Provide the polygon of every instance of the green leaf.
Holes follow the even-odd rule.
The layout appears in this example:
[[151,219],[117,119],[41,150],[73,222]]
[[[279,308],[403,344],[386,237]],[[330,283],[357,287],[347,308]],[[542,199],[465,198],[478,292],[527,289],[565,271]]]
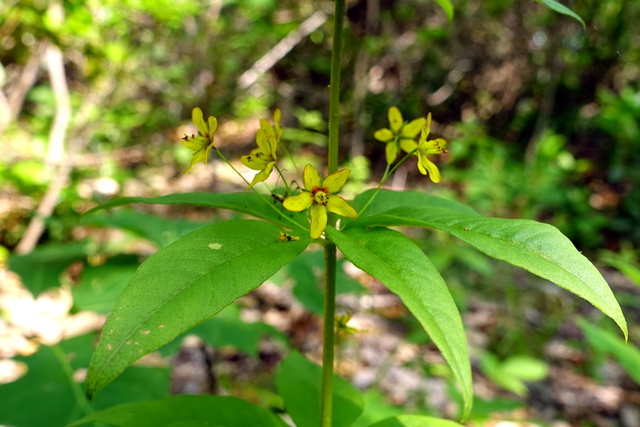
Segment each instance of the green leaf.
[[618,270],[632,282],[636,285],[640,287],[640,269],[637,264],[624,259],[618,255],[611,255],[602,258],[600,261]]
[[539,359],[524,355],[513,355],[515,356],[510,356],[502,362],[501,370],[505,375],[519,378],[525,381],[531,382],[540,381],[546,378],[549,372],[548,364]]
[[[364,206],[375,193],[375,189],[371,189],[359,194],[351,203],[354,208],[358,211],[360,218],[384,212],[397,207],[421,206],[425,207],[430,206],[447,208],[451,210],[472,216],[482,216],[470,207],[455,201],[431,195],[423,192],[380,190],[371,203],[364,212],[360,212]],[[345,224],[345,218],[343,218],[341,223]]]
[[97,266],[86,266],[82,272],[78,284],[72,288],[74,308],[79,311],[87,310],[102,313],[107,313],[112,310],[116,300],[134,274],[139,264],[138,257],[133,255],[118,255],[107,260],[104,264]]
[[435,0],[438,5],[443,9],[447,16],[449,21],[452,21],[454,16],[454,10],[453,6],[450,1],[451,0]]
[[363,392],[364,404],[364,409],[362,414],[351,427],[367,427],[376,422],[378,422],[390,417],[403,414],[407,411],[404,407],[397,405],[392,405],[388,400],[384,394],[377,390],[373,389],[368,389]]
[[84,258],[91,253],[91,245],[86,242],[75,242],[68,244],[51,244],[39,246],[31,252],[25,255],[12,255],[9,259],[9,268],[20,276],[26,288],[35,296],[48,289],[60,286],[60,276],[73,262]]
[[273,225],[259,221],[238,220],[211,225],[190,233],[153,255],[143,263],[119,298],[103,329],[102,335],[87,374],[86,391],[90,398],[115,378],[132,362],[172,340],[181,333],[209,318],[240,297],[257,287],[303,251],[311,240],[303,234],[300,241],[280,242],[277,237],[281,229]]
[[119,404],[162,398],[167,395],[170,385],[170,381],[171,367],[132,366],[104,389],[102,393],[91,402],[93,408],[100,410],[112,407]]
[[616,322],[627,339],[628,335],[627,324],[621,309],[611,290],[599,272],[588,259],[578,252],[570,240],[554,227],[550,225],[528,220],[489,218],[468,215],[443,207],[431,206],[427,207],[413,206],[396,208],[375,216],[365,217],[350,223],[347,227],[396,226],[407,226],[430,227],[444,231],[466,242],[487,255],[525,269],[585,299]]
[[82,413],[81,406],[75,397],[69,367],[65,360],[66,354],[58,345],[51,347],[42,347],[34,354],[28,357],[16,357],[15,360],[24,363],[28,370],[26,374],[15,382],[0,385],[0,425],[14,425],[23,427],[62,426]]
[[485,400],[477,396],[474,399],[474,405],[469,418],[480,425],[484,425],[480,422],[489,419],[494,419],[496,412],[512,412],[517,409],[524,408],[527,404],[521,399],[508,399],[500,397],[496,397],[489,400]]
[[640,350],[637,348],[625,342],[613,334],[607,331],[592,325],[583,319],[579,319],[576,321],[591,345],[601,351],[612,355],[635,382],[640,386],[640,371],[638,368],[640,365]]
[[158,204],[186,204],[200,206],[213,207],[226,209],[255,216],[285,227],[308,230],[307,221],[304,213],[296,213],[287,211],[279,201],[272,200],[269,195],[259,195],[253,192],[233,193],[206,193],[178,193],[157,197],[127,197],[115,198],[89,211],[85,215],[104,209],[135,203]]
[[[279,367],[276,379],[277,388],[284,401],[287,412],[298,426],[313,427],[321,427],[320,401],[321,367],[311,362],[299,353],[292,351]],[[341,377],[334,375],[333,384],[333,398],[332,427],[349,427],[360,416],[364,404],[362,395],[355,387]]]
[[28,357],[16,357],[15,360],[24,363],[28,369],[26,374],[14,382],[0,385],[0,424],[24,427],[62,426],[93,410],[126,402],[164,397],[169,387],[169,369],[163,368],[133,367],[106,388],[96,401],[89,404],[82,394],[81,384],[74,379],[74,372],[87,367],[92,353],[96,334],[92,333],[64,341],[55,346],[39,348],[36,353]]
[[73,427],[93,422],[104,423],[112,426],[127,427],[188,426],[192,427],[201,426],[249,426],[272,427],[288,427],[285,423],[272,413],[258,406],[234,397],[206,395],[177,395],[158,400],[124,404],[107,409],[90,415],[68,426]]
[[556,12],[569,16],[575,19],[581,23],[586,30],[586,25],[583,19],[578,15],[567,7],[560,3],[554,0],[535,0],[544,4],[548,7]]
[[381,421],[370,426],[371,427],[463,427],[461,424],[448,420],[419,415],[398,415]]
[[137,235],[153,242],[159,247],[163,247],[171,243],[186,233],[200,228],[209,223],[190,221],[183,218],[166,218],[155,215],[132,211],[123,210],[119,210],[115,212],[102,212],[91,215],[84,215],[80,217],[80,223],[110,227],[114,227],[130,231]]
[[480,366],[482,370],[495,384],[520,396],[525,396],[527,392],[527,387],[524,381],[539,381],[545,378],[548,374],[548,365],[543,361],[523,355],[519,355],[511,356],[502,362],[494,355],[490,353],[485,353],[480,360]]
[[471,370],[463,324],[456,306],[444,281],[429,259],[411,240],[398,232],[384,228],[365,229],[351,228],[343,233],[332,227],[327,227],[326,233],[342,252],[346,258],[363,271],[375,277],[401,298],[403,302],[420,322],[448,362],[460,387],[464,402],[463,419],[471,409],[473,396]]

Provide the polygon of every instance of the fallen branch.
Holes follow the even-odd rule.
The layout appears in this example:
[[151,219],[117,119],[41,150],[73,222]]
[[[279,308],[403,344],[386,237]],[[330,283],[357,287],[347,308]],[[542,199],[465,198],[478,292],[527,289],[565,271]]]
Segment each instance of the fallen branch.
[[44,222],[53,212],[62,189],[66,186],[72,167],[70,163],[65,159],[65,142],[67,129],[71,118],[70,98],[65,74],[62,51],[54,44],[47,44],[44,60],[47,66],[56,105],[56,112],[50,133],[49,143],[48,162],[53,165],[50,170],[53,177],[45,194],[27,228],[22,238],[15,249],[16,253],[23,254],[30,252],[36,245],[45,228]]
[[242,89],[246,89],[255,84],[259,77],[270,69],[280,60],[285,56],[305,37],[320,27],[327,20],[327,15],[322,11],[317,11],[303,22],[296,30],[291,32],[262,57],[248,70],[243,73],[237,80],[238,86]]

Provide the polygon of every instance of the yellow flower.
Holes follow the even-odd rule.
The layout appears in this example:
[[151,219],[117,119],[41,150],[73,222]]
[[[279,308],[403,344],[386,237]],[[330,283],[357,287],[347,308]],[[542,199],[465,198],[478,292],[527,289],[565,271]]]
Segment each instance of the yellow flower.
[[252,188],[255,184],[265,181],[270,175],[277,160],[277,149],[282,133],[282,129],[280,125],[281,115],[281,111],[276,109],[274,116],[275,127],[270,124],[268,120],[264,119],[260,119],[260,128],[256,133],[256,141],[258,148],[253,149],[249,155],[241,156],[241,162],[246,166],[254,170],[260,171],[254,178],[247,189]]
[[441,178],[440,172],[435,164],[428,159],[427,155],[439,154],[443,154],[447,152],[446,149],[447,141],[441,138],[433,140],[427,140],[430,133],[431,115],[430,113],[427,118],[426,125],[422,128],[420,140],[416,146],[415,142],[411,152],[417,148],[416,155],[418,158],[418,170],[424,175],[428,174],[431,180],[436,183],[440,182]]
[[342,188],[349,176],[351,171],[348,169],[342,169],[330,175],[323,180],[317,171],[308,163],[304,168],[303,176],[304,190],[301,194],[289,197],[284,200],[283,204],[286,209],[295,212],[299,212],[309,208],[311,220],[310,234],[313,239],[319,238],[326,227],[327,221],[327,211],[343,216],[351,218],[357,218],[357,213],[353,207],[345,200],[341,197],[335,194]]
[[406,152],[409,153],[415,149],[415,137],[419,134],[421,129],[425,126],[426,118],[419,118],[407,123],[405,123],[401,114],[397,107],[391,107],[388,111],[388,115],[390,128],[384,128],[379,130],[374,133],[374,138],[382,142],[386,142],[386,159],[389,164],[393,163],[396,159],[400,148]]
[[198,106],[192,110],[192,120],[199,132],[198,135],[184,136],[181,143],[188,148],[194,151],[189,165],[185,172],[187,174],[195,164],[201,161],[206,165],[208,161],[208,153],[210,148],[214,147],[214,133],[217,129],[218,125],[217,120],[214,116],[209,116],[207,124],[203,118],[203,112]]

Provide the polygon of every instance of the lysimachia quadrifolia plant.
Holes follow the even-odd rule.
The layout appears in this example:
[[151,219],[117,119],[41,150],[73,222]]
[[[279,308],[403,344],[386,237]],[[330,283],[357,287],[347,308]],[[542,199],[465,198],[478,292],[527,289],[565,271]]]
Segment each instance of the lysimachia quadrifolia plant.
[[[626,323],[614,296],[594,266],[554,227],[533,221],[487,218],[457,202],[418,192],[384,190],[379,187],[403,161],[416,157],[418,170],[435,182],[440,182],[440,172],[429,156],[445,153],[446,140],[429,138],[432,115],[405,123],[396,107],[389,109],[390,128],[376,132],[375,138],[400,149],[386,149],[388,166],[379,186],[347,201],[338,194],[350,175],[350,169],[338,170],[323,178],[312,165],[305,165],[302,178],[303,187],[296,190],[278,166],[278,150],[285,150],[278,109],[275,114],[275,126],[263,119],[256,133],[256,148],[240,159],[243,164],[258,172],[250,182],[230,163],[213,143],[217,120],[212,116],[205,122],[200,108],[193,109],[192,119],[200,133],[185,137],[183,144],[195,151],[187,171],[199,162],[207,163],[210,148],[241,176],[249,191],[228,194],[214,193],[173,194],[154,198],[119,198],[102,205],[100,209],[136,202],[201,205],[228,209],[251,215],[262,220],[235,220],[212,224],[184,236],[147,259],[140,267],[118,301],[105,326],[87,376],[87,394],[92,397],[137,359],[167,343],[261,284],[315,242],[327,247],[334,245],[356,266],[377,278],[399,297],[421,323],[448,363],[463,397],[462,418],[470,411],[472,397],[471,367],[461,318],[444,281],[429,259],[414,242],[389,226],[411,226],[439,229],[455,236],[488,255],[526,269],[586,299],[616,321],[626,336]],[[298,426],[319,425],[321,417],[320,368],[293,352],[282,366],[277,384],[289,413]],[[330,426],[349,426],[365,411],[359,392],[345,382],[334,394]],[[307,391],[312,408],[301,408],[299,395],[309,384],[297,379],[296,369],[313,370],[318,385]],[[266,181],[275,168],[289,195],[279,204],[268,196],[276,190],[268,187]],[[192,405],[229,405],[218,397],[193,397]],[[342,217],[342,228],[327,219],[334,214]],[[450,425],[454,422],[424,418],[435,425]],[[107,416],[99,413],[84,419],[105,421]],[[255,186],[260,183],[268,189],[262,193]],[[162,405],[170,405],[177,398],[168,398]],[[406,154],[399,161],[396,155],[400,150]],[[135,403],[124,408],[135,412]],[[274,425],[283,425],[274,415]]]
[[[136,202],[159,204],[189,204],[227,209],[257,218],[214,223],[187,234],[155,253],[142,263],[119,298],[105,325],[86,377],[86,393],[90,399],[138,359],[175,339],[266,281],[313,244],[321,245],[325,254],[323,360],[321,368],[294,351],[281,363],[275,382],[288,414],[298,427],[349,427],[357,420],[375,417],[357,389],[333,374],[336,315],[335,306],[337,249],[358,268],[373,276],[398,295],[445,357],[462,396],[460,419],[468,417],[473,399],[471,366],[462,320],[446,284],[426,254],[411,239],[389,227],[420,227],[440,230],[456,237],[489,256],[523,268],[587,300],[617,323],[626,338],[628,334],[626,322],[616,299],[597,269],[555,227],[535,221],[484,217],[470,207],[454,201],[419,192],[385,190],[380,188],[402,162],[416,156],[418,170],[435,182],[442,180],[439,170],[429,156],[445,153],[446,140],[430,139],[431,115],[406,122],[396,106],[388,109],[389,127],[376,131],[373,138],[384,143],[387,167],[379,185],[347,201],[337,194],[350,176],[349,169],[338,169],[339,110],[341,50],[345,0],[336,0],[330,91],[326,179],[310,165],[304,167],[301,189],[278,167],[279,151],[292,158],[282,137],[281,114],[277,109],[273,124],[263,119],[256,133],[257,147],[239,161],[256,173],[249,182],[213,143],[218,120],[211,115],[205,123],[202,111],[195,107],[191,117],[199,133],[184,137],[183,144],[194,152],[187,171],[200,162],[206,163],[211,149],[246,183],[246,190],[234,193],[181,193],[152,198],[118,198],[96,208],[103,209]],[[160,425],[287,426],[283,420],[266,409],[233,397],[213,396],[175,396],[156,401],[125,404],[89,415],[73,425],[95,422],[121,426]],[[424,416],[401,415],[374,422],[372,427],[417,425],[447,427],[458,423]],[[285,188],[283,195],[268,187],[267,180],[275,168]],[[437,2],[446,5],[450,18],[453,12],[447,0]]]

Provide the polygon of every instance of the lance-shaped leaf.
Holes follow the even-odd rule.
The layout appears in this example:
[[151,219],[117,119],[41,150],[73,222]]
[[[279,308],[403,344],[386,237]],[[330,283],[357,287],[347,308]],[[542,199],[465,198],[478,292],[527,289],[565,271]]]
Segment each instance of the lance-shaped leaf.
[[272,413],[263,408],[238,398],[226,396],[198,395],[179,395],[157,400],[122,404],[90,415],[69,425],[69,427],[76,427],[92,423],[107,423],[112,426],[123,427],[150,427],[165,426],[184,427],[231,426],[287,427],[286,423]]
[[[403,191],[379,190],[376,195],[376,189],[371,189],[359,194],[351,203],[353,207],[357,210],[360,218],[384,212],[397,207],[420,206],[432,206],[443,207],[472,216],[482,216],[470,207],[459,202],[428,194],[423,192],[409,191]],[[370,203],[363,212],[363,207],[367,204],[372,197],[374,197],[371,203]],[[345,222],[345,218],[341,219],[343,225]]]
[[452,20],[454,16],[454,10],[453,6],[450,1],[451,0],[435,0],[445,12],[449,21],[453,21]]
[[558,13],[566,15],[571,17],[575,19],[581,23],[584,29],[586,29],[586,25],[583,19],[577,14],[567,7],[557,1],[553,0],[536,0],[539,2],[544,4],[551,9]]
[[157,197],[122,197],[113,199],[89,211],[85,215],[96,211],[135,203],[158,204],[184,204],[220,208],[251,215],[289,228],[308,229],[307,222],[304,214],[287,211],[279,200],[266,195],[259,195],[255,193],[203,193],[178,193]]
[[422,207],[413,206],[396,208],[380,214],[360,219],[350,223],[347,227],[364,226],[407,226],[430,227],[444,231],[459,238],[487,255],[523,268],[585,299],[616,322],[627,339],[628,333],[626,321],[620,307],[607,283],[597,269],[575,247],[568,238],[553,226],[529,220],[487,218],[467,215],[447,208],[434,206]]
[[577,322],[590,344],[596,349],[607,354],[612,354],[621,366],[638,385],[640,385],[640,351],[637,347],[629,343],[626,343],[617,336],[606,330],[597,327],[589,323],[585,319],[578,318]]
[[399,232],[383,228],[366,229],[354,228],[341,232],[331,227],[327,227],[328,236],[351,262],[365,272],[375,277],[401,298],[403,302],[419,321],[442,353],[452,370],[461,390],[464,402],[463,418],[468,415],[472,404],[472,383],[471,370],[462,320],[445,282],[426,255],[408,238]]
[[303,251],[310,241],[305,233],[300,235],[300,240],[283,242],[278,239],[280,228],[260,221],[238,220],[211,225],[189,233],[147,259],[138,269],[127,287],[120,296],[103,329],[102,336],[90,365],[86,381],[86,392],[90,398],[115,378],[130,364],[139,358],[167,343],[183,332],[212,316],[241,296],[257,287]]

